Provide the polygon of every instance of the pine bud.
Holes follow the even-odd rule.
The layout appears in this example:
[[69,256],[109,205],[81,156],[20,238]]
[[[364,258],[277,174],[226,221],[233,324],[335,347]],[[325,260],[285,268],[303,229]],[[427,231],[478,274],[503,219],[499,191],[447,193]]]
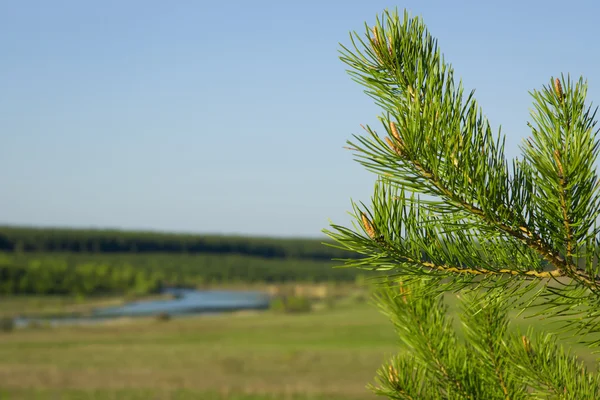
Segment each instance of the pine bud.
[[399,146],[396,145],[389,137],[385,137],[385,140],[388,145],[396,154],[401,155],[402,152]]
[[361,217],[363,226],[366,232],[371,239],[374,239],[376,236],[376,232],[374,227],[367,217],[364,213],[361,213]]
[[400,136],[396,126],[394,122],[392,121],[390,121],[390,129],[395,139],[400,143],[402,143],[402,140]]
[[378,31],[377,26],[372,27],[373,37],[372,39],[374,43],[378,45],[379,44],[378,37]]
[[527,353],[531,353],[532,352],[530,340],[525,336],[523,335],[521,339],[522,339],[522,342],[523,346]]
[[560,159],[560,152],[557,150],[556,149],[553,153],[559,172],[559,177],[562,178],[565,176],[563,166]]
[[384,63],[384,58],[381,51],[380,47],[379,34],[378,29],[375,25],[372,29],[373,37],[371,37],[371,42],[372,48],[377,58],[377,61],[382,64]]
[[396,140],[398,144],[399,144],[401,148],[404,148],[404,143],[400,135],[396,125],[393,121],[390,121],[390,129],[393,136]]
[[388,144],[396,153],[400,155],[402,152],[404,148],[404,143],[398,131],[396,124],[392,121],[390,121],[389,126],[390,126],[390,130],[392,135],[395,140],[395,144],[389,137],[385,139]]
[[554,82],[554,86],[555,92],[559,99],[560,100],[562,101],[563,99],[563,91],[561,83],[559,79],[557,77]]
[[394,384],[398,382],[398,373],[395,368],[391,365],[389,365],[388,368],[388,377],[390,382]]

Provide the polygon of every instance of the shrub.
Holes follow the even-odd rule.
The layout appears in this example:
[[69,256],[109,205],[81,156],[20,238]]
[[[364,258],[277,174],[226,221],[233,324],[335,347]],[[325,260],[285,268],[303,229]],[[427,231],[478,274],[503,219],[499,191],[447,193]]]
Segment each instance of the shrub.
[[304,313],[312,311],[312,304],[310,300],[306,297],[302,296],[285,296],[287,297],[282,297],[272,300],[270,306],[271,310],[278,312],[291,313]]
[[0,332],[10,332],[14,330],[15,328],[15,323],[13,318],[9,317],[0,317]]
[[166,322],[170,320],[171,319],[171,315],[169,313],[165,312],[161,312],[156,315],[156,320],[162,322]]

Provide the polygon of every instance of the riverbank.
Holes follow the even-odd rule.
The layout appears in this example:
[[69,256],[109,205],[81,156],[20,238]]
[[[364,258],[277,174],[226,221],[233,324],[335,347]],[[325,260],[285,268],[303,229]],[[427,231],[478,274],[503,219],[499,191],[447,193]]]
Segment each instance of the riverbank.
[[117,296],[113,295],[90,297],[58,296],[0,296],[0,318],[15,318],[19,317],[34,318],[59,318],[85,316],[91,314],[94,309],[110,307],[119,307],[133,301],[146,301],[167,300],[175,298],[172,294],[167,293],[141,296]]

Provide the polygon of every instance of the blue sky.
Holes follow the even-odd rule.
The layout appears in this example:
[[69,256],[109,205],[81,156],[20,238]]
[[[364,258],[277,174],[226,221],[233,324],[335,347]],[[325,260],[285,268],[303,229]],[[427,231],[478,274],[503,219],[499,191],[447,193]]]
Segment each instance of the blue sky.
[[352,134],[360,132],[359,124],[376,124],[377,109],[358,85],[351,81],[337,55],[339,41],[348,45],[348,32],[372,23],[383,9],[406,8],[414,15],[422,16],[467,89],[475,88],[478,99],[495,128],[500,124],[507,137],[508,156],[517,156],[519,140],[528,134],[526,124],[531,101],[528,93],[562,72],[589,79],[589,100],[600,99],[600,57],[597,44],[599,6],[595,2],[509,1],[496,2],[428,1],[193,1],[105,0],[101,2],[6,0],[0,2],[0,223],[52,226],[92,227],[279,236],[318,236],[329,220],[347,225],[350,199],[369,200],[375,176],[363,170],[342,147]]

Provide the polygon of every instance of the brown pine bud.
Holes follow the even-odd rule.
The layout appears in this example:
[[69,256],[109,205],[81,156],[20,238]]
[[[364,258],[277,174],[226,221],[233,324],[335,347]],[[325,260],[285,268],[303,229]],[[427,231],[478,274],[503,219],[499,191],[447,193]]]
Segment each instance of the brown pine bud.
[[525,350],[529,353],[530,353],[532,349],[531,350],[531,345],[530,341],[527,337],[523,335],[521,339],[522,339],[522,343]]
[[390,129],[395,139],[400,143],[402,143],[402,140],[397,129],[396,124],[392,121],[390,121]]
[[554,82],[554,86],[555,92],[559,99],[560,100],[562,101],[563,97],[563,91],[561,83],[559,79],[557,77]]
[[407,303],[407,299],[406,296],[407,290],[402,286],[400,286],[400,294],[402,295],[402,299],[403,303]]
[[371,222],[364,213],[361,213],[361,217],[363,226],[366,232],[371,239],[374,239],[376,236],[376,232],[374,227]]
[[398,381],[398,373],[395,368],[391,365],[389,365],[388,370],[388,377],[390,382],[393,383],[397,383]]
[[396,124],[392,121],[390,121],[390,129],[391,133],[395,140],[395,142],[391,140],[388,138],[386,138],[386,141],[395,152],[400,155],[402,152],[404,148],[404,143],[398,131]]
[[565,176],[563,166],[560,159],[560,152],[557,150],[556,149],[553,153],[559,172],[559,177],[562,178]]
[[375,26],[372,28],[373,36],[371,39],[374,45],[377,46],[379,45],[378,32],[378,30],[376,26]]
[[389,137],[385,137],[385,140],[388,145],[396,154],[401,155],[402,153],[401,148],[394,143],[393,142]]
[[371,37],[371,42],[372,48],[374,52],[378,62],[383,64],[384,60],[380,44],[378,28],[375,25],[372,29],[373,35],[373,37]]

